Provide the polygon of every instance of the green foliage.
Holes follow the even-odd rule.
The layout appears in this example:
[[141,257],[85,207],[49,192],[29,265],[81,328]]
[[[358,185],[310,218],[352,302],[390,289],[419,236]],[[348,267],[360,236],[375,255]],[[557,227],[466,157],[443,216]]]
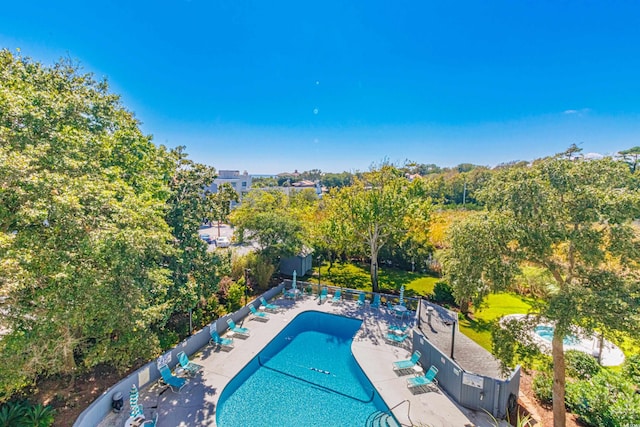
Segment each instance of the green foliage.
[[435,302],[442,305],[455,305],[455,299],[453,295],[453,291],[450,285],[445,281],[439,281],[435,284],[431,299]]
[[239,279],[244,277],[246,268],[247,269],[251,270],[248,272],[251,288],[255,290],[266,290],[274,273],[276,268],[266,256],[254,252],[250,252],[245,255],[233,259],[232,272],[232,277]]
[[41,404],[36,404],[38,405],[33,405],[27,408],[24,418],[25,418],[26,425],[34,427],[48,427],[53,425],[54,419],[55,410],[49,406],[44,406]]
[[553,384],[553,377],[551,373],[547,372],[539,372],[534,376],[532,386],[535,398],[542,403],[547,405],[552,403],[553,396],[553,392],[552,388]]
[[211,218],[219,223],[227,221],[231,210],[231,206],[232,202],[239,202],[239,195],[229,183],[224,183],[219,186],[217,193],[208,195],[212,202]]
[[53,408],[39,404],[33,405],[25,401],[8,402],[0,406],[0,427],[48,427],[53,425],[55,412]]
[[562,338],[576,325],[610,335],[621,332],[636,338],[640,333],[640,311],[639,284],[635,275],[640,267],[640,239],[630,223],[640,215],[640,190],[632,184],[632,177],[627,164],[608,158],[597,160],[583,160],[575,157],[573,147],[561,156],[536,161],[529,167],[512,167],[496,172],[478,194],[478,199],[487,206],[488,212],[470,218],[451,229],[451,247],[444,259],[445,273],[454,289],[454,294],[464,310],[464,303],[470,301],[477,305],[492,291],[507,289],[523,264],[545,268],[554,281],[537,308],[544,317],[554,322],[555,338],[552,343],[556,381],[554,385],[554,419],[564,418],[564,371]]
[[24,416],[26,412],[26,408],[24,402],[7,402],[0,407],[0,427],[13,427],[20,426],[24,425]]
[[608,426],[615,427],[619,426],[632,425],[640,421],[640,395],[636,393],[632,384],[619,374],[606,370],[602,370],[589,380],[583,380],[568,384],[566,397],[569,408],[578,415],[580,420],[586,424],[593,427]]
[[493,348],[491,333],[492,326],[500,317],[510,314],[521,314],[531,312],[533,301],[523,297],[507,293],[497,293],[495,294],[490,294],[486,299],[484,304],[480,307],[476,307],[472,318],[467,318],[459,322],[460,331],[489,351]]
[[245,289],[244,286],[244,278],[241,278],[239,281],[230,285],[227,292],[226,304],[227,312],[235,312],[243,306]]
[[202,197],[202,187],[212,181],[214,170],[188,161],[181,148],[171,151],[153,144],[150,137],[143,135],[133,114],[126,110],[104,81],[96,81],[91,74],[81,74],[76,66],[63,61],[49,68],[3,50],[0,54],[0,227],[0,250],[3,326],[10,331],[0,342],[0,402],[46,375],[76,375],[104,362],[125,371],[135,360],[153,357],[161,350],[159,335],[174,312],[192,309],[216,289],[218,273],[226,268],[216,256],[209,253],[197,234],[198,226],[209,210],[209,200]]
[[514,319],[512,318],[493,323],[491,328],[492,344],[492,353],[500,360],[502,372],[506,374],[517,364],[531,365],[538,360],[541,355],[538,345],[532,341],[530,332],[534,322],[533,318],[529,319]]
[[[413,273],[394,268],[384,268],[379,271],[380,283],[381,292],[398,293],[403,285],[405,288],[405,295],[410,296],[429,296],[433,291],[434,286],[438,279],[436,278],[417,273]],[[333,286],[355,288],[370,291],[372,290],[368,266],[363,264],[344,262],[333,262],[329,268],[329,264],[325,262],[322,266],[321,271],[321,277],[322,283]],[[313,266],[312,275],[316,276],[318,271],[317,266]]]
[[250,278],[254,279],[257,283],[256,288],[263,290],[267,289],[271,278],[275,272],[276,268],[273,264],[271,264],[268,258],[261,256],[256,256],[253,261],[249,263],[251,269]]
[[220,193],[203,197],[202,190],[212,182],[215,176],[215,169],[189,160],[183,151],[183,147],[179,147],[171,152],[174,163],[173,177],[170,181],[170,196],[167,201],[167,213],[165,218],[173,235],[174,251],[168,259],[168,267],[172,275],[172,284],[168,289],[167,298],[173,310],[180,312],[186,312],[194,308],[201,299],[215,292],[220,271],[224,268],[225,260],[214,252],[207,252],[207,245],[198,237],[198,230],[204,218],[210,217],[212,211],[224,216],[224,205],[230,202],[225,199],[234,197],[223,185]]
[[178,332],[172,329],[162,329],[158,334],[159,343],[160,349],[164,350],[172,348],[180,342],[180,336]]
[[170,273],[163,261],[174,250],[169,244],[172,238],[163,216],[169,191],[167,184],[174,165],[171,155],[162,147],[156,147],[139,129],[137,120],[120,105],[118,97],[110,93],[105,81],[95,81],[90,74],[80,74],[75,66],[62,62],[49,68],[2,50],[0,54],[0,224],[0,262],[3,266],[0,285],[3,290],[3,324],[10,332],[3,339],[0,358],[18,377],[7,369],[0,369],[0,400],[5,398],[42,375],[76,374],[104,362],[124,369],[134,360],[157,351],[157,340],[148,331],[148,327],[165,320],[171,310],[165,299],[170,283]]
[[243,203],[232,212],[229,219],[236,227],[236,235],[242,240],[252,240],[258,245],[261,253],[268,258],[273,264],[277,264],[281,258],[296,255],[301,251],[306,242],[301,216],[295,205],[289,205],[289,199],[282,192],[275,191],[250,191],[243,199]]
[[426,240],[424,236],[428,220],[429,206],[418,190],[419,181],[414,184],[409,182],[394,166],[384,165],[378,169],[362,174],[362,178],[356,178],[351,186],[332,190],[323,199],[325,210],[325,229],[330,230],[334,233],[331,241],[327,242],[329,249],[338,253],[344,252],[345,246],[349,246],[354,254],[369,258],[371,284],[374,292],[379,292],[378,277],[378,258],[381,248],[393,242],[401,242],[412,236],[419,243]]
[[348,172],[343,172],[341,173],[325,173],[323,176],[321,181],[323,186],[325,186],[328,188],[340,187],[344,187],[350,185],[353,181],[353,175]]
[[569,350],[565,352],[565,358],[567,373],[570,377],[583,380],[588,379],[600,372],[601,368],[596,359],[590,355],[577,350]]
[[535,298],[545,298],[553,289],[554,278],[547,269],[530,266],[523,266],[519,274],[515,277],[511,287],[510,285],[511,290],[519,294]]
[[635,386],[640,388],[640,354],[633,354],[627,356],[623,366],[623,373]]

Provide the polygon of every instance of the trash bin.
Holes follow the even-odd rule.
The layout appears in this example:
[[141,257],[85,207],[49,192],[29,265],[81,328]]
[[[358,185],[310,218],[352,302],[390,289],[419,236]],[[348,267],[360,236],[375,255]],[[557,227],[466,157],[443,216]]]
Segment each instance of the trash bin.
[[122,392],[116,392],[112,397],[112,410],[117,413],[121,411],[124,405],[123,396]]

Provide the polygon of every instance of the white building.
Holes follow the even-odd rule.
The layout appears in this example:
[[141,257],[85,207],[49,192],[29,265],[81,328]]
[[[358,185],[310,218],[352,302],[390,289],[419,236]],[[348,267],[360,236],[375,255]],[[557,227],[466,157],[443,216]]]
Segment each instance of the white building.
[[245,170],[242,174],[237,170],[218,170],[218,176],[209,187],[204,190],[208,191],[212,193],[217,193],[219,186],[225,183],[229,183],[239,195],[241,200],[244,195],[251,189],[251,184],[252,180],[251,176]]

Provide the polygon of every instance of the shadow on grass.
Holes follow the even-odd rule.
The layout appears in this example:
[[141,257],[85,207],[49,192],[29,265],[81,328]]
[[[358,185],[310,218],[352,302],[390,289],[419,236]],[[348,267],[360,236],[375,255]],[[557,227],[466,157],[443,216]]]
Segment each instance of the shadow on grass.
[[[321,275],[321,281],[325,284],[365,290],[371,290],[370,264],[366,263],[334,263],[329,272],[329,265],[326,261],[322,266]],[[398,295],[400,291],[401,286],[405,285],[405,296],[410,297],[415,297],[429,293],[428,291],[420,292],[408,287],[413,283],[414,288],[416,280],[430,277],[418,273],[414,273],[393,268],[385,268],[379,270],[379,287],[381,292]],[[307,275],[317,280],[318,269],[314,267],[312,273]]]
[[491,332],[492,328],[495,323],[495,320],[474,319],[466,317],[465,319],[467,324],[469,328],[475,332],[482,333]]

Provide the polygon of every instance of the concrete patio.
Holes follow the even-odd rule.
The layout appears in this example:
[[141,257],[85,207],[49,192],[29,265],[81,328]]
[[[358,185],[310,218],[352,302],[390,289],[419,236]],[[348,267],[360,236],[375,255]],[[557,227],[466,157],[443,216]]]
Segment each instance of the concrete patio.
[[[216,426],[216,408],[220,394],[229,381],[278,333],[297,315],[303,311],[314,310],[364,319],[362,326],[354,338],[352,350],[358,362],[398,420],[405,426],[470,426],[489,427],[495,424],[488,415],[468,410],[457,405],[442,391],[413,394],[406,385],[408,375],[400,376],[393,371],[391,362],[410,357],[410,339],[402,346],[389,345],[384,339],[389,324],[398,321],[384,309],[371,309],[367,306],[359,307],[353,300],[332,304],[326,301],[320,306],[314,297],[306,297],[294,301],[281,298],[271,302],[281,307],[278,313],[271,314],[268,322],[251,321],[247,318],[242,326],[249,328],[252,334],[247,340],[234,339],[235,348],[228,352],[216,350],[209,346],[203,348],[189,359],[203,366],[202,372],[188,380],[188,384],[178,394],[157,383],[140,391],[140,402],[148,420],[154,411],[159,413],[158,427]],[[111,413],[100,423],[99,427],[122,427],[128,419],[128,396],[125,396],[125,409],[119,413]]]

